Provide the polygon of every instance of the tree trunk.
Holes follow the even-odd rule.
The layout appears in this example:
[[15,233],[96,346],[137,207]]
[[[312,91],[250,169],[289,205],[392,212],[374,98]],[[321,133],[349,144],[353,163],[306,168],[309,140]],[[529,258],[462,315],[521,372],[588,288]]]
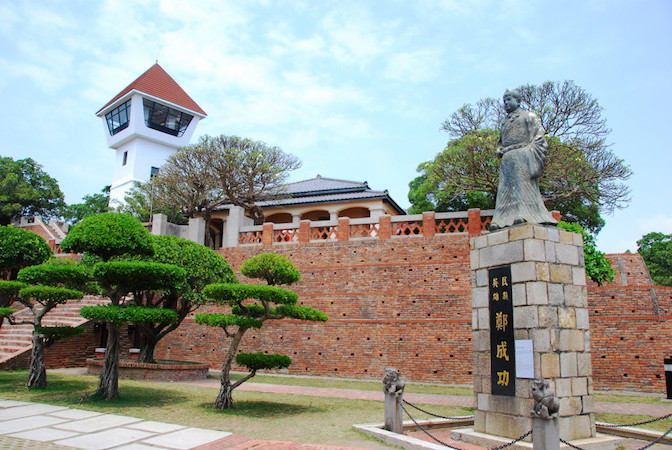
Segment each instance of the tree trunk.
[[232,362],[235,356],[238,347],[247,328],[239,327],[230,344],[225,361],[223,364],[220,385],[220,390],[214,405],[215,409],[227,409],[233,407],[232,392],[234,388],[230,381],[230,373]]
[[229,366],[229,371],[223,372],[222,373],[220,390],[214,405],[216,409],[228,409],[233,407],[233,403],[232,394],[233,388],[230,381]]
[[119,393],[118,383],[119,363],[119,327],[111,322],[107,322],[108,337],[107,341],[107,345],[103,367],[100,374],[100,378],[98,387],[94,395],[98,395],[107,401],[118,397]]
[[32,346],[31,361],[26,386],[29,388],[45,388],[47,385],[47,380],[46,367],[44,361],[44,341],[42,335],[34,332],[32,339]]
[[143,363],[155,363],[154,354],[157,343],[156,339],[153,339],[152,336],[148,336],[143,329],[143,338],[141,342],[140,354],[139,355],[138,362]]

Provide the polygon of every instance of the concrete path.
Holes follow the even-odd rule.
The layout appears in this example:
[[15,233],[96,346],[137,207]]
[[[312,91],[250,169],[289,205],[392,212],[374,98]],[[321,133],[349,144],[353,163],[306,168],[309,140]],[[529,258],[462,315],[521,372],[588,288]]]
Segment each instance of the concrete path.
[[272,441],[255,440],[248,437],[227,432],[204,429],[151,421],[125,416],[101,413],[43,404],[4,400],[0,400],[0,448],[28,450],[84,449],[155,450],[185,450],[189,449],[206,450],[224,449],[239,450],[266,450],[275,449],[288,450],[347,449],[344,447],[324,446]]

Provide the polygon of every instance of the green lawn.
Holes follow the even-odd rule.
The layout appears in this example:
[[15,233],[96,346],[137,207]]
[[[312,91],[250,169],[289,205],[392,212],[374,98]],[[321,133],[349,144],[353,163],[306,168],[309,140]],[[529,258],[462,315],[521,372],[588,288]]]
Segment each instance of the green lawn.
[[[98,380],[96,376],[48,373],[48,387],[44,390],[29,390],[24,387],[27,371],[0,371],[0,398],[4,399],[44,403],[135,417],[196,427],[233,432],[255,438],[333,445],[345,445],[378,448],[386,447],[352,429],[352,425],[358,423],[378,423],[384,421],[384,407],[383,402],[234,391],[235,408],[223,411],[216,410],[211,407],[217,394],[216,389],[164,383],[120,380],[120,398],[110,402],[89,399],[79,400],[82,395],[94,391]],[[450,416],[471,414],[470,409],[429,405],[421,405],[426,409],[440,415]],[[416,418],[429,418],[419,412]]]
[[[257,375],[249,382],[285,385],[315,387],[325,388],[348,389],[382,391],[382,376],[380,381],[367,381],[329,378],[323,377],[313,377],[274,375]],[[449,395],[473,396],[473,388],[466,386],[457,386],[421,383],[411,383],[407,382],[404,392],[411,393]],[[241,373],[232,373],[232,379],[241,379],[245,374]]]

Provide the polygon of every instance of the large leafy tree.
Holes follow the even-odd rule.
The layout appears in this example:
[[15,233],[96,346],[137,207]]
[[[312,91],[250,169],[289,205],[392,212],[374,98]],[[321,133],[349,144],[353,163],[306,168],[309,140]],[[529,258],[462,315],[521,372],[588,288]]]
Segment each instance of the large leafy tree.
[[[182,213],[190,217],[201,216],[206,223],[206,230],[210,227],[212,211],[220,205],[230,203],[244,208],[248,216],[254,219],[256,225],[264,222],[264,215],[258,203],[261,200],[266,200],[280,193],[289,172],[300,167],[300,161],[295,157],[285,153],[278,147],[270,146],[263,142],[232,136],[211,137],[206,135],[200,138],[197,143],[180,149],[170,157],[161,168],[159,174],[148,183],[138,186],[136,190],[145,198],[152,197],[156,209],[178,207]],[[210,234],[206,233],[206,246],[212,246]]]
[[637,241],[638,247],[638,252],[644,260],[655,284],[665,286],[672,286],[672,234],[666,234],[658,232],[654,232],[644,235],[641,239]]
[[55,217],[65,204],[63,195],[56,180],[49,176],[33,159],[29,158],[14,161],[11,157],[0,157],[0,225],[8,225],[12,219],[26,215],[37,215],[45,217]]
[[[230,307],[229,314],[199,314],[195,316],[195,323],[222,328],[226,336],[230,339],[229,348],[222,369],[220,390],[214,405],[216,409],[225,409],[233,407],[232,391],[256,374],[257,370],[288,367],[291,363],[291,359],[284,355],[260,353],[238,353],[238,348],[246,331],[252,328],[261,329],[265,321],[286,318],[311,321],[326,321],[327,317],[323,312],[309,307],[297,305],[298,295],[293,292],[276,286],[293,284],[300,279],[300,273],[286,257],[270,253],[255,256],[245,262],[241,268],[241,273],[247,277],[265,280],[268,285],[251,285],[220,283],[206,286],[203,294],[214,303]],[[251,373],[236,382],[231,382],[230,373],[234,357],[237,364],[247,368]]]
[[[578,223],[595,234],[604,224],[601,214],[623,207],[629,202],[629,189],[625,183],[631,175],[629,167],[611,151],[607,139],[610,132],[599,103],[591,95],[571,81],[559,82],[547,82],[540,86],[529,85],[521,86],[522,99],[521,106],[536,113],[540,118],[549,143],[548,159],[544,173],[540,180],[540,190],[548,210],[560,210],[565,221]],[[434,160],[421,164],[418,169],[421,175],[410,184],[411,213],[430,207],[436,210],[453,210],[466,207],[494,207],[497,192],[499,161],[495,155],[501,123],[505,115],[501,102],[488,98],[462,107],[453,113],[441,125],[451,138],[446,147]]]
[[103,188],[100,193],[90,194],[84,196],[81,203],[74,204],[65,206],[61,211],[61,216],[67,221],[74,225],[86,217],[97,214],[107,212],[109,211],[109,202],[110,186],[108,185]]
[[134,304],[174,311],[176,320],[168,322],[139,322],[136,329],[140,335],[140,348],[139,363],[153,363],[155,348],[159,341],[169,333],[175,330],[189,314],[193,312],[206,301],[201,291],[206,285],[218,282],[237,283],[237,280],[230,266],[222,256],[210,249],[204,246],[185,239],[171,236],[152,236],[155,253],[147,260],[156,263],[170,264],[184,269],[186,276],[185,282],[172,290],[136,292],[133,297]]

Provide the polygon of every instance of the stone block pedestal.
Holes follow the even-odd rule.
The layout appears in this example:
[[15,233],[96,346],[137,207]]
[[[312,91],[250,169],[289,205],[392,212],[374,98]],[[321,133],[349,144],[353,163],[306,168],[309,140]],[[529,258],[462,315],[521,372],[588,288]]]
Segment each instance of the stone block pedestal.
[[533,428],[531,413],[534,404],[531,391],[532,379],[515,378],[515,397],[493,395],[491,372],[491,324],[490,309],[494,301],[489,276],[491,269],[510,267],[510,296],[506,296],[513,306],[513,332],[515,340],[532,340],[534,377],[547,379],[560,401],[558,428],[560,437],[566,440],[582,439],[595,437],[594,404],[592,394],[592,375],[586,281],[584,265],[582,236],[553,227],[526,224],[471,239],[472,302],[473,312],[474,384],[476,405],[474,432],[515,439]]

